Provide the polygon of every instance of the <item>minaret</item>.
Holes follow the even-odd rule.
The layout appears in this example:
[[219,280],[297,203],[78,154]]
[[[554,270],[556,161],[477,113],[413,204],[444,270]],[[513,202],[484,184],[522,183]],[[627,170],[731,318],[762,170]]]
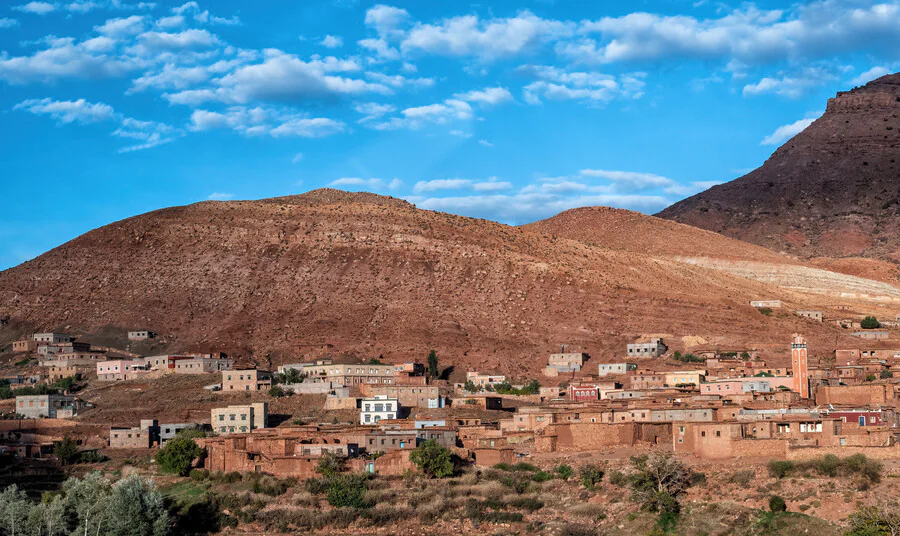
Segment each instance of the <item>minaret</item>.
[[798,334],[794,334],[792,339],[791,350],[793,379],[795,392],[799,393],[801,398],[805,399],[809,399],[808,364],[807,345],[805,339]]

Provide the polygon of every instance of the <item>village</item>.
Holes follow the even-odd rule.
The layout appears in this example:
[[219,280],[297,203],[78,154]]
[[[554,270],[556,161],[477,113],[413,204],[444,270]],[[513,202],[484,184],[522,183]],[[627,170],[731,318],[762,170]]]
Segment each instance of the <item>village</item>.
[[[803,460],[830,454],[844,456],[860,453],[877,460],[900,457],[897,408],[900,371],[900,350],[866,342],[886,338],[889,332],[867,324],[867,318],[856,324],[861,344],[852,348],[816,349],[814,360],[802,333],[783,342],[790,362],[776,366],[751,349],[671,351],[662,337],[646,337],[628,345],[614,362],[563,347],[549,355],[539,378],[509,378],[486,371],[469,370],[457,383],[441,377],[433,352],[426,363],[340,362],[327,358],[281,365],[275,370],[236,366],[235,360],[221,353],[138,356],[81,342],[64,333],[36,333],[11,345],[16,356],[35,356],[39,373],[7,375],[3,380],[14,405],[0,424],[0,451],[23,458],[49,458],[62,437],[76,437],[83,447],[115,452],[159,449],[186,428],[202,432],[197,442],[206,453],[199,465],[213,472],[268,473],[277,477],[312,478],[322,456],[340,456],[355,470],[397,476],[416,469],[409,455],[426,441],[433,441],[480,468],[619,447],[651,448],[704,460],[761,459]],[[221,400],[204,418],[185,422],[161,422],[157,415],[145,414],[136,422],[77,423],[96,408],[70,387],[85,380],[100,385],[146,381],[164,382],[177,374],[208,378],[201,390]],[[269,404],[288,395],[324,401],[320,415],[335,416],[310,423],[292,414],[273,420]],[[145,340],[156,336],[151,330],[128,331],[128,340]],[[781,305],[776,301],[751,302],[763,314]],[[796,311],[811,322],[824,322],[820,311]]]

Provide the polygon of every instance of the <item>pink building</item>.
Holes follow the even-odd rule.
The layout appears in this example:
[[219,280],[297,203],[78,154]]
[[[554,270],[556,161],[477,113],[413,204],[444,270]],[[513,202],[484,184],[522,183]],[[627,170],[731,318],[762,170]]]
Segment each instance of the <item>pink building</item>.
[[148,367],[143,360],[111,360],[97,363],[97,379],[103,381],[111,381],[131,379],[136,376],[147,372]]

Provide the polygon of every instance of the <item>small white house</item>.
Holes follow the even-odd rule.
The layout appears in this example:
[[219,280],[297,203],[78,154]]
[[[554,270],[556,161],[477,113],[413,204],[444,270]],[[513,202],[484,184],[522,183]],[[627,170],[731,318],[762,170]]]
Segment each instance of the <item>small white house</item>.
[[374,397],[361,399],[360,404],[360,424],[366,425],[378,423],[381,419],[394,419],[399,418],[399,400],[395,398],[388,398],[382,394]]

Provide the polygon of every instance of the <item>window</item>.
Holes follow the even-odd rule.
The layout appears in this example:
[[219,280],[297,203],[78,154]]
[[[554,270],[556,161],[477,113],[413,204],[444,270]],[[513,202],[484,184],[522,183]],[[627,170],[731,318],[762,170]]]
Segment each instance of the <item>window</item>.
[[721,431],[716,431],[716,437],[721,437]]
[[706,437],[706,433],[705,431],[701,431],[701,437]]

